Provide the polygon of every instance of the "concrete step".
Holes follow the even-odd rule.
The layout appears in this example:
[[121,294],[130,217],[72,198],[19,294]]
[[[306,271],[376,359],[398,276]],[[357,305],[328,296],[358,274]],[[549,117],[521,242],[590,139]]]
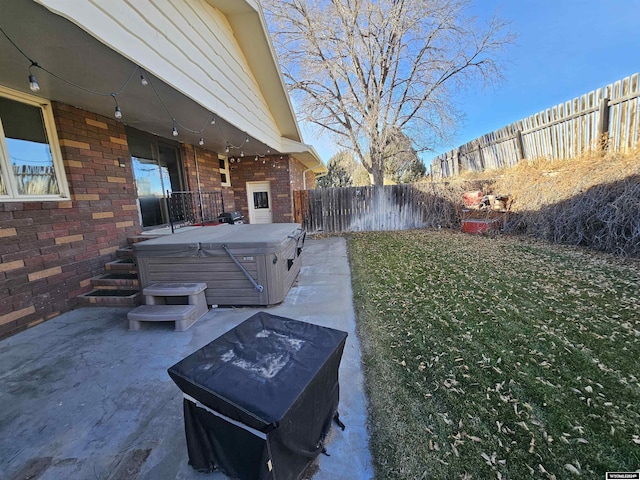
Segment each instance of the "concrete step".
[[126,247],[119,248],[116,252],[116,254],[118,258],[133,258],[134,256],[133,248],[130,246]]
[[97,287],[126,288],[137,289],[139,284],[137,273],[121,273],[117,271],[113,273],[108,273],[92,278],[91,281],[92,286]]
[[105,263],[105,271],[113,273],[113,272],[124,273],[137,273],[136,265],[135,261],[133,257],[129,258],[121,258]]
[[139,290],[131,289],[113,289],[102,287],[81,295],[77,297],[80,304],[86,306],[104,306],[123,307],[127,306],[134,307],[141,304],[141,294]]

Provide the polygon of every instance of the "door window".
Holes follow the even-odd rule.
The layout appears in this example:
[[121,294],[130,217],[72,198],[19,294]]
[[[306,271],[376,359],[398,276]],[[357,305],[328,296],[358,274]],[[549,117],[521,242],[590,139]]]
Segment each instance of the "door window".
[[255,209],[269,209],[269,194],[265,190],[260,192],[253,192],[254,206]]
[[184,186],[179,151],[177,147],[154,139],[150,139],[145,136],[128,133],[128,140],[139,201],[143,227],[161,225],[169,222],[166,200],[167,192],[184,191]]

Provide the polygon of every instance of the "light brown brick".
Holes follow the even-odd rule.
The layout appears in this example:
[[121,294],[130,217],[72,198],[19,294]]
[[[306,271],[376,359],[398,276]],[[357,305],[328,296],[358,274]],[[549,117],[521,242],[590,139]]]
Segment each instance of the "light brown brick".
[[104,129],[108,129],[108,125],[106,123],[95,120],[89,118],[85,118],[85,122],[89,125]]
[[109,183],[126,183],[127,179],[123,177],[114,177],[109,176],[108,175],[107,180]]
[[83,288],[87,287],[91,285],[91,279],[88,279],[80,281],[79,285],[82,289]]
[[0,237],[7,237],[16,236],[17,234],[17,232],[15,228],[0,228]]
[[81,161],[69,160],[68,163],[69,167],[82,168],[83,164]]
[[78,201],[84,200],[87,201],[96,200],[100,200],[100,195],[98,194],[76,194],[75,196],[74,194],[74,199]]
[[117,228],[124,228],[129,227],[134,225],[133,221],[126,221],[122,222],[117,222],[116,225]]
[[62,267],[54,267],[52,268],[32,273],[28,275],[28,279],[31,283],[31,281],[39,280],[45,278],[62,273]]
[[112,212],[98,212],[92,214],[92,218],[95,219],[113,218],[114,217],[114,213]]
[[12,321],[17,320],[31,314],[35,312],[35,306],[30,306],[23,309],[11,312],[7,314],[0,316],[0,325],[3,325]]
[[5,272],[13,270],[24,267],[24,261],[22,260],[16,260],[16,261],[4,263],[0,263],[0,272]]
[[122,206],[122,210],[127,211],[134,211],[138,209],[138,206],[135,204],[128,204],[130,205],[126,205]]
[[110,136],[110,141],[113,143],[119,144],[120,145],[127,146],[128,144],[127,140],[112,136],[111,138]]
[[99,251],[100,255],[106,255],[114,253],[117,251],[118,247],[117,246],[115,247],[111,247],[102,249]]
[[61,146],[72,147],[89,150],[90,148],[90,144],[73,140],[67,139],[61,139],[59,142]]
[[69,236],[59,237],[55,239],[55,243],[59,245],[73,242],[82,241],[84,237],[82,234],[76,234],[78,235],[73,235]]

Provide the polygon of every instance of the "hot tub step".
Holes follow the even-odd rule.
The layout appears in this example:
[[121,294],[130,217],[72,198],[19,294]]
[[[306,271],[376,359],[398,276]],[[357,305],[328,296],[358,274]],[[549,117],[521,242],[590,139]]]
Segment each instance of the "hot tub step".
[[78,296],[79,303],[86,306],[112,306],[116,307],[133,306],[138,306],[141,302],[141,295],[138,290],[128,289],[120,289],[100,288]]
[[171,321],[175,322],[175,331],[185,331],[203,315],[196,305],[142,305],[128,313],[129,329],[135,331],[140,330],[140,321]]

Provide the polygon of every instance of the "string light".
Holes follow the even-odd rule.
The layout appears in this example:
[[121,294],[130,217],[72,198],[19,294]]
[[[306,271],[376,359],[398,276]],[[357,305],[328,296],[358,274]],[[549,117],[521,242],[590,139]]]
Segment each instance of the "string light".
[[114,116],[116,119],[120,120],[122,117],[123,116],[120,108],[116,98],[116,94],[114,93],[111,94],[111,95],[115,103]]
[[[151,86],[160,102],[173,123],[172,134],[175,138],[179,135],[178,126],[187,131],[194,134],[202,134],[208,124],[213,125],[217,125],[222,137],[226,144],[225,149],[226,154],[230,152],[230,148],[239,149],[250,142],[249,136],[245,134],[244,142],[239,146],[235,146],[229,142],[214,114],[210,112],[210,116],[203,127],[199,130],[194,130],[183,125],[173,116],[162,98],[156,89],[152,80],[152,76],[148,76],[142,67],[135,65],[133,70],[127,79],[118,90],[109,93],[96,91],[75,83],[62,77],[42,66],[28,56],[8,35],[0,26],[0,31],[22,56],[30,62],[28,79],[30,89],[33,93],[40,91],[40,86],[32,70],[34,67],[39,69],[59,80],[73,87],[93,95],[102,96],[111,96],[114,100],[115,104],[114,111],[114,117],[119,120],[123,118],[123,114],[116,97],[125,90],[137,72],[139,72],[140,82],[142,86]],[[198,145],[204,146],[204,139],[201,135]],[[255,161],[264,156],[257,153],[256,152]],[[266,153],[270,155],[271,151],[267,146]],[[244,157],[244,151],[240,151],[240,157]],[[237,157],[236,162],[241,160]]]
[[254,161],[256,161],[257,163],[258,159],[258,155],[256,155],[254,159]]

